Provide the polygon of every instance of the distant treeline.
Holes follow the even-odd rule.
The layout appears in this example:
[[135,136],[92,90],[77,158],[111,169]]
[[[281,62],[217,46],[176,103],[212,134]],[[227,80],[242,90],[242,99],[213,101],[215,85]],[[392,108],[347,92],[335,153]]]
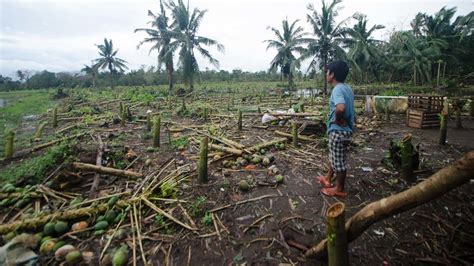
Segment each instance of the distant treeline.
[[[21,80],[14,81],[9,77],[0,76],[0,91],[6,91],[26,89],[36,89],[62,87],[66,88],[85,87],[93,87],[94,83],[96,87],[103,87],[110,86],[111,78],[116,86],[137,86],[160,85],[168,84],[168,77],[166,72],[157,70],[154,66],[149,68],[142,68],[138,70],[132,70],[127,73],[118,73],[100,72],[96,77],[80,72],[73,73],[65,72],[54,73],[46,70],[34,73],[29,71],[20,71]],[[221,71],[209,70],[201,71],[199,77],[202,82],[243,82],[266,81],[281,81],[281,75],[277,73],[272,73],[264,71],[254,72],[249,72],[236,69],[232,71],[219,70]],[[175,83],[183,83],[181,71],[177,70]],[[297,80],[307,79],[308,75],[303,75],[300,71],[297,75]]]

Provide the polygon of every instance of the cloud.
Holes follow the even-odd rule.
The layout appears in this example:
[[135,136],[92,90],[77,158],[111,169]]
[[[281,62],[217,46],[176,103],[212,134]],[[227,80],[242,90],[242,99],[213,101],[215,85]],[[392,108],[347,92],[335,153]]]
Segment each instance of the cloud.
[[[0,74],[14,77],[15,70],[22,69],[61,71],[77,71],[98,56],[96,44],[102,43],[105,37],[113,40],[114,47],[119,49],[118,56],[129,62],[132,69],[145,65],[156,65],[156,52],[148,53],[149,46],[144,45],[139,51],[136,47],[146,34],[133,32],[135,28],[146,27],[149,19],[147,10],[158,11],[158,0],[68,0],[58,1],[36,0],[24,0],[8,1],[0,0]],[[212,53],[220,62],[221,69],[230,70],[237,68],[250,71],[267,70],[276,51],[266,51],[264,40],[274,38],[266,26],[280,27],[282,19],[288,18],[290,20],[300,19],[300,25],[309,30],[305,17],[307,12],[306,5],[311,3],[320,8],[320,1],[292,0],[190,0],[191,8],[208,9],[198,34],[213,38],[225,45],[225,54],[220,54],[214,49],[210,49]],[[379,31],[377,38],[387,38],[387,32],[393,29],[408,29],[410,21],[418,11],[433,13],[443,6],[458,6],[458,15],[465,14],[472,9],[472,2],[459,0],[450,1],[444,0],[387,0],[381,1],[371,0],[343,1],[345,8],[340,11],[340,19],[350,16],[356,11],[366,14],[370,24],[382,24],[387,26],[385,30]],[[198,57],[200,68],[213,67]]]

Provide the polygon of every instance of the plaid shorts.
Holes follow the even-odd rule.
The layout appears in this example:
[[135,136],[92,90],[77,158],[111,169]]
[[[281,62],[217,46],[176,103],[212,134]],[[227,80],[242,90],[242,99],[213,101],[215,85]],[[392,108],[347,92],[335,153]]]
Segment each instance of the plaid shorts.
[[328,136],[329,142],[329,154],[330,162],[334,172],[342,172],[347,170],[347,145],[351,142],[352,138],[352,133],[348,131],[331,131]]

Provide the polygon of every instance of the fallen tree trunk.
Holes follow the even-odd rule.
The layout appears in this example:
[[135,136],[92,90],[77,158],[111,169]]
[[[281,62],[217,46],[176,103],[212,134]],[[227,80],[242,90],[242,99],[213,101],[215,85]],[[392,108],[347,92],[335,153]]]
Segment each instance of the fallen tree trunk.
[[[5,224],[0,224],[0,235],[6,234],[9,232],[28,229],[34,229],[39,228],[50,221],[57,220],[71,220],[83,217],[88,217],[103,213],[109,209],[107,203],[99,204],[99,205],[70,210],[60,211],[30,219],[24,219],[16,221],[11,223]],[[131,203],[131,201],[122,201],[124,200],[116,202],[118,206],[125,206]]]
[[111,175],[115,176],[128,178],[135,179],[144,177],[144,175],[143,174],[131,171],[123,170],[107,167],[99,166],[91,164],[76,162],[75,162],[71,164],[71,167],[76,170],[85,171],[90,171],[101,174]]
[[71,136],[59,139],[46,143],[38,145],[32,148],[31,148],[30,152],[34,152],[48,147],[56,144],[60,142],[76,138],[80,137],[86,134],[88,132],[83,132],[85,133],[81,133]]
[[[413,208],[436,198],[465,183],[474,178],[474,151],[470,151],[454,163],[440,170],[424,181],[402,192],[369,204],[352,216],[345,225],[348,243],[353,241],[374,223],[397,214]],[[327,253],[327,239],[324,239],[305,253],[305,257],[324,257]]]

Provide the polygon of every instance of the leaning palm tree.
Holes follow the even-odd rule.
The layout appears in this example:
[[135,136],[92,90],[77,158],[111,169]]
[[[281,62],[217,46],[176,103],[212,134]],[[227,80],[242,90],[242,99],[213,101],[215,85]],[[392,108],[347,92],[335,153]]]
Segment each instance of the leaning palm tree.
[[96,78],[98,73],[98,69],[97,65],[92,64],[91,66],[85,65],[84,64],[84,68],[81,69],[81,72],[85,72],[84,73],[91,76],[92,80],[92,86],[95,87],[96,85]]
[[382,42],[371,37],[371,35],[376,30],[385,28],[381,25],[375,25],[368,29],[367,26],[368,21],[365,15],[357,13],[352,16],[357,22],[353,27],[347,30],[347,32],[350,37],[344,41],[349,48],[347,55],[348,60],[351,64],[358,75],[359,73],[359,80],[368,82],[368,74],[371,70],[375,75],[378,72],[374,70],[374,65],[379,61],[380,61],[383,55],[379,47]]
[[282,28],[283,32],[273,27],[268,28],[272,30],[276,37],[276,40],[264,40],[268,43],[267,50],[274,47],[278,52],[271,62],[270,71],[274,72],[279,69],[284,77],[288,79],[288,83],[289,89],[294,89],[294,84],[293,79],[295,72],[300,66],[300,61],[296,59],[294,53],[302,54],[305,50],[302,45],[308,40],[304,37],[303,28],[296,25],[299,20],[296,20],[290,25],[287,19],[282,21]]
[[112,40],[108,40],[104,37],[104,44],[96,45],[99,50],[99,54],[101,57],[94,60],[95,64],[94,66],[98,69],[108,69],[111,75],[111,86],[113,89],[113,76],[120,72],[125,72],[123,71],[129,68],[126,65],[127,62],[124,60],[116,57],[118,50],[114,50]]
[[149,9],[148,14],[151,18],[150,22],[147,23],[151,25],[151,28],[141,28],[135,29],[135,32],[144,32],[148,34],[146,38],[138,44],[137,49],[141,46],[146,43],[150,43],[154,45],[149,49],[150,54],[154,50],[158,50],[158,68],[160,68],[162,64],[164,64],[168,75],[169,91],[171,92],[173,88],[173,74],[174,70],[173,59],[173,54],[174,50],[172,50],[170,45],[171,41],[171,33],[170,35],[171,28],[168,22],[169,20],[166,14],[162,1],[160,0],[160,14],[156,15],[151,11]]
[[339,8],[335,7],[343,0],[335,0],[329,5],[322,0],[322,6],[321,13],[318,12],[312,4],[308,5],[308,9],[311,13],[307,15],[307,20],[310,24],[312,28],[312,33],[315,38],[310,41],[306,52],[302,55],[301,59],[306,59],[311,58],[310,68],[318,69],[317,64],[319,61],[319,67],[323,69],[324,83],[323,93],[327,94],[327,83],[326,74],[328,61],[334,59],[341,59],[345,57],[345,53],[341,46],[347,32],[345,24],[349,18],[345,19],[339,23],[336,23],[335,19],[338,15]]
[[196,8],[191,12],[189,6],[185,6],[182,0],[178,0],[177,3],[171,1],[168,5],[172,12],[173,19],[171,35],[172,41],[170,44],[170,49],[167,54],[171,53],[174,49],[179,49],[179,64],[182,69],[184,82],[192,91],[194,84],[194,78],[199,72],[199,66],[195,56],[195,51],[198,50],[199,54],[209,61],[214,66],[218,67],[219,63],[204,46],[215,46],[219,52],[224,52],[224,46],[213,39],[198,35],[198,29],[207,10],[200,10]]

